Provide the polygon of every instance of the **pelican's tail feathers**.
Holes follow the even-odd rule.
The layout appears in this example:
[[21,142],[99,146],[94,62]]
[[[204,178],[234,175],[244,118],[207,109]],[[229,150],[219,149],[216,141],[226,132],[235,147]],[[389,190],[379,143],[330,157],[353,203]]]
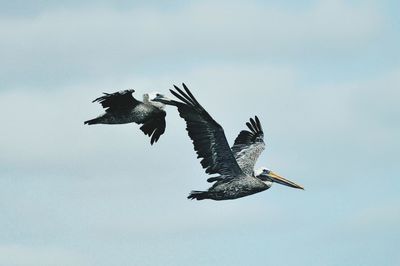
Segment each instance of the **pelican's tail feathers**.
[[191,192],[187,198],[193,200],[193,199],[200,200],[209,199],[209,193],[205,191],[191,191]]
[[88,120],[83,123],[89,125],[95,124],[98,124],[100,122],[99,119],[100,118],[93,118],[95,119]]

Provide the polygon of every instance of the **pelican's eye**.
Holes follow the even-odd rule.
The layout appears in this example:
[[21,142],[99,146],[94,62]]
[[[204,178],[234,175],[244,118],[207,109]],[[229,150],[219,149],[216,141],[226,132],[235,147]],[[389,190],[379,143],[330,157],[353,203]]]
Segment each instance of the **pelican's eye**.
[[267,169],[263,169],[263,173],[268,175],[268,173],[269,175],[271,171]]

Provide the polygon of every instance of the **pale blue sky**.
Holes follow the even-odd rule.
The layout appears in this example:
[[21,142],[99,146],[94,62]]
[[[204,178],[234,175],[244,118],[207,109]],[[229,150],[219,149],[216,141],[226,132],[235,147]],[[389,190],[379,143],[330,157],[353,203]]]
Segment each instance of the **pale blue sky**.
[[[392,266],[400,264],[400,205],[398,168],[400,155],[400,89],[400,7],[397,1],[179,1],[168,5],[159,1],[142,2],[126,1],[0,1],[0,105],[2,109],[0,143],[0,265],[66,265],[70,266],[115,265],[279,265],[290,266],[377,265]],[[173,109],[168,110],[166,133],[153,148],[136,125],[108,126],[83,126],[83,121],[101,113],[101,107],[90,102],[102,93],[131,88],[136,89],[136,96],[155,90],[166,93],[173,85],[185,82],[204,106],[223,127],[231,144],[250,116],[259,115],[264,128],[267,147],[257,166],[266,166],[306,187],[305,192],[275,185],[268,191],[235,201],[220,202],[208,201],[196,202],[185,199],[191,189],[207,189],[206,175],[202,169],[184,129],[184,124]]]

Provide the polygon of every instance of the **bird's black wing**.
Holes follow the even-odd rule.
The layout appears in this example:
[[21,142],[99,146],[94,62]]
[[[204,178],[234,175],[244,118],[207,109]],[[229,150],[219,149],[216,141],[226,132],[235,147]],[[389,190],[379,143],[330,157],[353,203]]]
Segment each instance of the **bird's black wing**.
[[153,143],[157,142],[161,135],[165,132],[166,125],[165,116],[166,118],[166,113],[163,109],[158,111],[154,111],[149,117],[143,124],[140,128],[144,133],[150,137],[151,137],[151,145],[153,145]]
[[176,91],[170,90],[173,95],[178,98],[181,102],[171,100],[164,103],[177,106],[179,114],[186,122],[188,134],[193,142],[194,148],[197,153],[198,157],[202,159],[201,164],[202,166],[208,174],[220,174],[222,178],[230,178],[243,176],[243,173],[235,159],[225,136],[223,128],[218,124],[198,102],[194,97],[184,83],[183,85],[185,92],[175,86]]
[[111,93],[104,93],[104,95],[94,100],[93,102],[99,102],[106,110],[106,112],[111,112],[129,109],[129,108],[133,108],[137,105],[141,103],[141,102],[135,99],[131,94],[135,91],[133,90],[124,90],[119,92]]
[[246,130],[241,131],[236,139],[232,148],[233,153],[239,165],[244,173],[248,175],[252,175],[254,170],[255,163],[265,148],[265,144],[263,139],[264,135],[261,124],[257,116],[255,116],[255,119],[251,118],[246,124],[250,131]]

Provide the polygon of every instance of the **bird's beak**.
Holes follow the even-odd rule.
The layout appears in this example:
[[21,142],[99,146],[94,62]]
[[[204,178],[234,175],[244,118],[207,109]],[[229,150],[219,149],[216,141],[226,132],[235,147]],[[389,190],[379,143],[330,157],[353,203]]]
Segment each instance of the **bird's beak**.
[[268,175],[268,176],[271,180],[273,182],[288,186],[290,187],[304,190],[305,189],[301,186],[293,182],[288,180],[277,174],[271,171]]

